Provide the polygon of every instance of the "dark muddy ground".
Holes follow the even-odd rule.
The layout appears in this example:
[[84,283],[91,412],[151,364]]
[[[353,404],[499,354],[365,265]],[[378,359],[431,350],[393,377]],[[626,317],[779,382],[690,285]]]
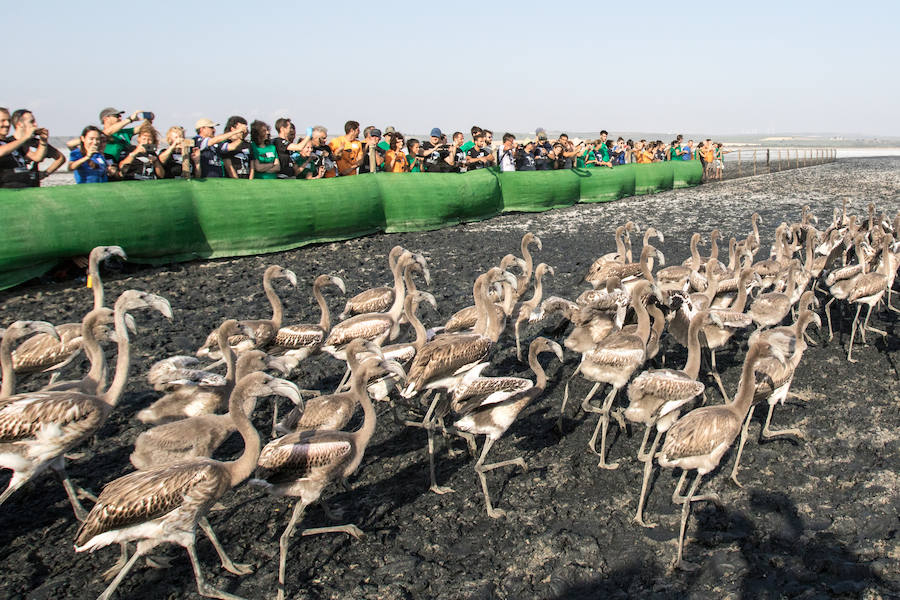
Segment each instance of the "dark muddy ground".
[[[642,473],[634,457],[642,431],[614,432],[610,458],[623,461],[618,471],[602,471],[586,446],[595,422],[570,412],[563,438],[553,432],[566,377],[578,363],[575,354],[548,364],[549,388],[539,401],[527,408],[491,453],[496,460],[523,455],[530,470],[500,469],[488,476],[498,506],[508,511],[505,520],[488,518],[471,458],[465,452],[451,458],[440,445],[438,481],[457,490],[442,497],[429,492],[424,432],[400,428],[384,415],[350,491],[331,489],[326,499],[367,533],[361,541],[338,535],[294,539],[289,562],[288,596],[300,598],[429,598],[724,597],[883,598],[900,596],[898,509],[900,505],[900,409],[898,321],[893,314],[878,313],[873,323],[891,334],[856,350],[857,366],[845,361],[850,324],[830,343],[816,333],[793,385],[809,398],[776,409],[773,427],[802,427],[809,441],[757,443],[761,422],[757,417],[743,460],[743,490],[728,481],[733,450],[703,486],[722,495],[724,508],[699,503],[689,523],[686,559],[704,564],[696,573],[671,572],[679,514],[669,499],[676,478],[666,469],[655,479],[646,514],[661,525],[645,530],[631,523]],[[346,279],[349,294],[388,279],[385,255],[395,243],[427,254],[440,311],[425,313],[427,324],[436,324],[470,301],[474,276],[516,248],[526,229],[541,236],[545,246],[535,257],[557,268],[545,286],[548,294],[575,296],[586,268],[595,257],[612,249],[612,229],[629,218],[665,231],[663,249],[670,263],[686,257],[689,234],[719,227],[726,237],[748,233],[750,213],[761,212],[766,246],[781,219],[796,219],[803,204],[810,204],[823,226],[842,197],[852,197],[854,212],[863,213],[869,200],[892,216],[900,206],[900,159],[859,159],[594,206],[581,206],[535,215],[513,215],[434,232],[376,236],[266,256],[150,268],[129,266],[104,278],[111,299],[124,289],[139,288],[167,296],[176,312],[172,323],[147,313],[134,314],[139,326],[132,378],[118,410],[69,471],[78,483],[93,490],[129,471],[128,454],[142,427],[132,416],[156,396],[143,377],[153,360],[195,349],[210,329],[227,316],[250,318],[268,314],[260,278],[265,265],[277,263],[295,270],[301,282],[296,293],[280,285],[288,321],[316,320],[316,309],[307,292],[315,275],[328,271]],[[58,480],[47,474],[18,493],[0,509],[0,596],[11,598],[92,598],[105,588],[99,574],[116,560],[117,548],[79,555],[71,549],[77,526]],[[228,510],[209,517],[234,560],[254,564],[255,572],[239,579],[222,570],[208,541],[198,542],[201,560],[212,584],[250,599],[274,596],[279,536],[289,517],[291,502],[263,497],[258,490],[242,486],[222,499]],[[55,322],[76,321],[91,301],[82,283],[72,282],[24,286],[0,295],[3,321],[37,317]],[[182,550],[169,549],[174,565],[165,571],[139,565],[120,587],[117,598],[196,598],[191,570]],[[302,366],[301,386],[328,389],[336,384],[341,372],[336,362],[316,357]],[[512,338],[506,333],[489,372],[530,375],[516,362]],[[745,347],[745,337],[719,360],[727,387],[734,391]],[[686,354],[668,345],[668,365],[682,366]],[[305,525],[326,525],[322,510],[312,507]],[[269,416],[266,402],[255,417],[262,432]],[[223,458],[241,450],[236,438],[222,452]],[[586,394],[589,384],[578,380],[573,393]],[[332,297],[333,309],[344,302]]]

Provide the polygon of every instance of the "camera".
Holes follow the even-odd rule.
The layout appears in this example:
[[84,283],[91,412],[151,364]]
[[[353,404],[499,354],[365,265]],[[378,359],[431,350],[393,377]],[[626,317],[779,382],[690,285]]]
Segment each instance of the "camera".
[[152,144],[148,145],[144,145],[144,152],[147,154],[154,154],[156,151],[156,145]]
[[195,145],[195,140],[192,138],[187,138],[189,139],[184,139],[182,143],[183,143],[184,147],[189,148],[193,148]]
[[154,118],[154,114],[153,112],[145,111],[146,112],[141,112],[137,114],[138,120],[148,120],[152,121]]

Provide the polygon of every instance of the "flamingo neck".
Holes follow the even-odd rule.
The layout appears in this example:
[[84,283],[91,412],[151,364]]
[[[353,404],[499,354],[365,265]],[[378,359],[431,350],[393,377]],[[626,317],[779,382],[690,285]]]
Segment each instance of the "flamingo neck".
[[217,331],[217,341],[224,361],[226,365],[226,382],[233,386],[237,380],[235,369],[235,354],[228,341],[228,336],[224,328],[220,327]]
[[[363,386],[362,393],[357,397],[363,410],[363,424],[358,430],[350,434],[354,451],[354,455],[343,473],[346,478],[357,470],[364,456],[365,450],[371,439],[375,431],[377,419],[374,407],[370,399]],[[361,377],[365,378],[365,374],[361,374]]]
[[230,475],[230,486],[234,487],[249,477],[256,467],[261,448],[261,441],[258,433],[249,419],[244,409],[245,405],[255,404],[255,398],[248,398],[247,388],[249,383],[253,379],[245,379],[244,385],[238,385],[229,398],[229,414],[235,427],[243,439],[244,449],[242,453],[236,460],[225,463]]
[[6,398],[12,395],[15,388],[15,375],[11,351],[11,346],[14,336],[9,330],[3,335],[0,344],[0,373],[2,373],[2,385],[0,385],[0,399]]
[[330,330],[331,323],[329,307],[321,290],[321,286],[318,281],[313,284],[313,295],[320,309],[320,317],[319,326],[321,330],[327,334]]
[[732,401],[728,406],[743,419],[753,402],[755,387],[754,369],[756,364],[761,356],[761,353],[758,345],[754,345],[748,350],[744,363],[737,393]]
[[702,328],[705,318],[705,314],[697,314],[691,320],[688,331],[688,357],[683,372],[692,379],[697,380],[699,373],[701,359],[701,349],[699,339],[699,333]]
[[120,398],[128,379],[130,364],[130,341],[125,320],[125,310],[117,307],[114,313],[115,330],[118,341],[116,367],[114,378],[109,387],[101,397],[102,401],[111,408],[115,407]]
[[95,318],[86,318],[82,324],[82,339],[83,349],[90,363],[90,369],[82,381],[93,391],[99,390],[105,385],[107,373],[105,355],[93,332],[97,319]]
[[536,345],[529,350],[528,362],[530,367],[536,376],[534,387],[540,390],[546,389],[547,381],[546,374],[538,359],[540,351]]
[[88,273],[90,278],[93,295],[93,310],[101,308],[104,302],[104,293],[103,284],[99,274],[99,255],[92,252],[89,257],[89,262]]

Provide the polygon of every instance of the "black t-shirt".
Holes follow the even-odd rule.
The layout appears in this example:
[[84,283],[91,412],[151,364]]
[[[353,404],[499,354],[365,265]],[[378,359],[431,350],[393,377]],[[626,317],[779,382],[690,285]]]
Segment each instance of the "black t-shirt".
[[536,171],[536,158],[533,152],[527,152],[524,150],[520,150],[515,156],[516,171]]
[[[491,155],[490,149],[486,146],[480,149],[476,146],[469,149],[467,153],[467,157],[472,158],[480,158]],[[473,170],[487,167],[486,163],[480,162],[468,164],[468,170]]]
[[280,169],[279,176],[283,178],[292,178],[295,176],[294,171],[295,164],[291,157],[291,153],[288,149],[288,141],[283,138],[277,137],[272,140],[272,141],[275,146],[277,155],[280,165]]
[[[369,165],[368,144],[363,143],[362,150],[363,161],[359,168],[359,173],[370,173]],[[375,158],[377,172],[383,171],[386,151],[375,144],[376,160]]]
[[242,140],[237,148],[232,151],[228,150],[228,144],[223,144],[221,154],[223,161],[226,159],[230,160],[233,167],[238,178],[248,179],[250,175],[251,165],[251,145],[247,142]]
[[195,147],[200,149],[200,157],[199,161],[200,167],[200,178],[224,177],[222,162],[220,155],[220,149],[228,142],[221,142],[215,145],[209,145],[209,138],[204,138],[200,136],[195,136]]
[[[182,166],[184,158],[187,158],[188,162],[188,172],[192,174],[192,165],[190,161],[190,156],[185,157],[182,152],[180,146],[168,156],[166,161],[162,163],[165,171],[165,178],[168,179],[179,178],[183,177],[182,170]],[[157,155],[160,156],[164,153],[164,150],[160,150]]]
[[436,146],[429,141],[422,143],[423,166],[426,172],[447,172],[452,168],[447,163],[445,159],[450,156],[450,148],[448,145],[440,144]]
[[330,147],[326,144],[322,144],[314,147],[313,148],[311,153],[317,156],[325,168],[326,172],[336,170],[336,165],[333,153]]
[[547,141],[546,141],[535,144],[533,154],[534,154],[535,170],[549,170],[553,168],[553,163],[549,156],[549,154],[553,152],[552,145]]
[[[143,153],[134,157],[130,164],[124,166],[120,166],[120,175],[123,180],[148,180],[157,179],[154,165],[149,154]],[[125,146],[121,151],[118,158],[119,165],[129,154],[135,150],[136,146]]]
[[454,172],[463,173],[467,171],[466,158],[467,153],[458,146],[455,151],[455,164],[453,168]]
[[[26,156],[30,147],[30,142],[27,142],[9,154],[0,158],[0,187],[9,188],[37,187],[37,172],[32,168],[33,164]],[[0,146],[16,141],[14,135],[0,139]]]

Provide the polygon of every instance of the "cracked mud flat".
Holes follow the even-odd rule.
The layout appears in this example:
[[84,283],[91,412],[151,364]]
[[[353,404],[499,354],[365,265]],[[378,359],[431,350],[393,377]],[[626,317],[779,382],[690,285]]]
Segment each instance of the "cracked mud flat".
[[[634,458],[643,430],[620,432],[613,426],[610,459],[622,461],[618,471],[601,471],[586,445],[596,422],[570,410],[563,438],[553,432],[566,378],[578,362],[568,351],[565,365],[544,359],[549,379],[547,392],[524,412],[490,453],[495,461],[523,455],[530,470],[498,469],[488,476],[497,507],[507,510],[506,519],[489,519],[468,453],[450,458],[439,441],[438,482],[456,490],[442,497],[429,492],[424,432],[397,426],[385,412],[349,492],[332,487],[322,497],[367,533],[362,540],[336,535],[293,538],[288,566],[289,598],[524,598],[635,597],[887,598],[900,596],[900,443],[900,390],[897,367],[900,329],[894,314],[879,312],[872,323],[890,334],[856,350],[857,366],[845,362],[849,322],[830,344],[815,332],[792,387],[811,399],[792,401],[774,411],[773,428],[802,427],[809,442],[758,441],[761,422],[758,409],[742,464],[743,490],[728,481],[735,450],[729,451],[702,489],[720,493],[725,508],[698,502],[689,521],[685,559],[704,565],[695,573],[673,573],[668,567],[675,550],[679,511],[669,502],[676,476],[665,469],[654,479],[646,514],[661,525],[645,530],[632,523],[642,471]],[[76,482],[92,490],[131,470],[128,458],[134,439],[145,428],[132,417],[156,396],[144,378],[154,359],[192,352],[224,317],[263,317],[269,310],[261,289],[262,269],[273,262],[295,270],[301,282],[296,293],[277,283],[285,303],[286,322],[318,320],[309,289],[316,274],[328,272],[344,277],[350,294],[389,280],[385,256],[395,243],[428,255],[439,315],[427,308],[423,320],[433,326],[471,302],[471,281],[507,252],[516,252],[523,231],[538,233],[545,245],[535,258],[555,267],[557,275],[545,281],[545,293],[573,297],[583,288],[579,281],[594,257],[613,249],[612,229],[628,219],[663,230],[667,241],[660,245],[670,264],[687,258],[690,233],[720,227],[725,237],[747,235],[751,212],[761,212],[764,248],[778,222],[798,218],[802,205],[810,204],[824,228],[842,197],[852,198],[852,212],[863,214],[869,200],[890,216],[900,208],[900,158],[842,160],[837,163],[597,205],[582,205],[547,213],[510,215],[440,231],[376,236],[264,256],[148,268],[130,265],[105,277],[109,299],[132,287],[167,296],[176,312],[172,323],[143,311],[135,314],[141,334],[135,339],[133,375],[118,409],[69,471]],[[43,475],[0,507],[0,598],[94,598],[105,588],[99,574],[116,560],[119,549],[111,547],[87,555],[72,550],[77,525],[60,484],[52,475]],[[279,538],[291,511],[290,499],[269,499],[245,484],[222,498],[229,510],[210,514],[210,520],[233,560],[254,564],[255,573],[239,578],[224,572],[207,540],[198,541],[199,556],[211,585],[248,598],[274,597]],[[78,320],[91,300],[82,283],[26,285],[0,294],[3,321],[41,318],[57,323]],[[197,598],[190,566],[182,549],[166,547],[174,566],[163,571],[139,564],[120,586],[116,598]],[[333,389],[342,373],[335,361],[320,357],[303,363],[300,387]],[[512,337],[506,333],[488,372],[532,376],[516,360]],[[719,356],[725,386],[734,393],[747,337]],[[668,365],[680,368],[686,358],[683,350],[664,345]],[[327,525],[322,509],[308,510],[305,526]],[[261,403],[254,420],[264,433],[271,403]],[[236,435],[218,454],[225,459],[241,450]],[[579,399],[591,386],[577,379],[572,392]],[[330,295],[333,310],[344,302]]]

